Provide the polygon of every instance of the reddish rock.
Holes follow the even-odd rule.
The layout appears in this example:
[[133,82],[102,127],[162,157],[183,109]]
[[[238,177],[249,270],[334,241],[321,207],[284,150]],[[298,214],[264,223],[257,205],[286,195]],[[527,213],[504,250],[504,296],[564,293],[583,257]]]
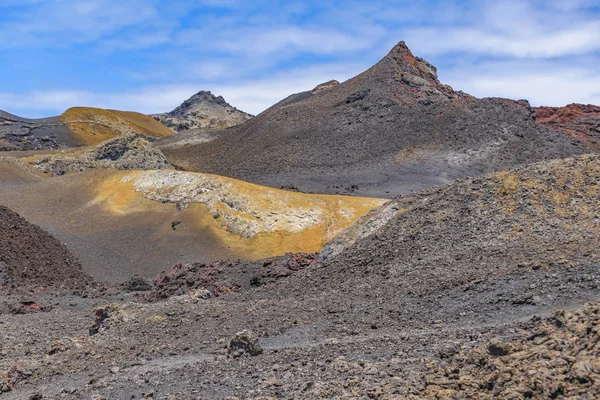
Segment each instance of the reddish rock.
[[600,150],[600,106],[579,104],[570,104],[564,107],[539,107],[534,109],[534,118],[537,123],[547,126],[568,136],[580,143],[587,149],[591,151],[595,151]]

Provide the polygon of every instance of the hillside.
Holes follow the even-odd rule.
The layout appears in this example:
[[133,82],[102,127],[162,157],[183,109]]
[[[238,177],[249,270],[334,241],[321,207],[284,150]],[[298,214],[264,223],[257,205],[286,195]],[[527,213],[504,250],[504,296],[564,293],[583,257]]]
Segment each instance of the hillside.
[[223,129],[240,124],[252,118],[252,115],[239,110],[226,102],[222,96],[217,96],[208,91],[200,91],[185,101],[179,106],[170,112],[152,115],[152,117],[166,126],[173,129],[178,132],[196,129]]
[[460,181],[452,185],[432,189],[413,195],[401,197],[372,211],[326,246],[322,253],[329,277],[341,274],[352,279],[358,279],[369,271],[398,281],[407,290],[412,286],[413,292],[426,282],[423,289],[429,292],[510,275],[540,271],[574,270],[600,261],[600,254],[597,250],[600,238],[596,210],[600,205],[598,179],[600,175],[600,157],[595,154],[560,160],[556,160]]
[[[293,252],[317,252],[326,243],[365,213],[383,202],[379,199],[306,194],[274,189],[218,176],[168,170],[160,153],[138,138],[128,143],[118,138],[101,145],[96,149],[72,154],[35,156],[21,159],[0,158],[0,203],[10,207],[32,222],[46,229],[66,245],[80,260],[85,271],[97,279],[121,282],[136,274],[150,278],[168,266],[180,261],[212,262],[219,259],[256,259]],[[112,159],[106,156],[116,149],[123,157]],[[131,170],[136,167],[163,168],[159,170]]]
[[5,207],[0,206],[0,261],[0,287],[4,295],[11,292],[24,293],[45,292],[51,290],[55,293],[86,290],[93,283],[92,279],[84,274],[78,261],[70,253],[62,243],[37,226],[30,224],[19,215]]
[[293,186],[305,191],[325,193],[348,193],[378,197],[389,197],[453,181],[465,177],[514,167],[528,163],[583,153],[586,147],[576,139],[537,123],[533,117],[534,110],[527,102],[495,98],[478,99],[438,82],[436,68],[423,59],[414,56],[401,41],[388,55],[367,71],[339,85],[331,84],[324,90],[316,90],[292,96],[241,125],[230,129],[228,134],[209,142],[164,150],[171,164],[190,170],[219,174],[274,187]]
[[157,139],[173,135],[174,131],[166,127],[152,118],[139,113],[84,107],[74,107],[66,111],[60,116],[41,119],[26,119],[0,111],[0,150],[34,150],[93,145],[124,134],[137,133]]

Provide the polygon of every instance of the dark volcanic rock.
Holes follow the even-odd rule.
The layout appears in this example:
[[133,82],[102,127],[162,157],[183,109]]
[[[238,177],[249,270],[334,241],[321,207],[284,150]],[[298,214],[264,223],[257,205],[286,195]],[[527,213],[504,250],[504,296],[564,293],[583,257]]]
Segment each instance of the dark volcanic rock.
[[33,150],[62,147],[65,146],[73,146],[77,144],[67,126],[60,121],[58,117],[39,119],[28,119],[13,115],[0,110],[0,151],[21,150]]
[[[0,206],[0,265],[4,275],[2,284],[5,290],[21,292],[30,291],[36,292],[50,290],[58,292],[82,291],[93,284],[93,280],[82,272],[81,267],[78,262],[69,252],[63,244],[40,228],[27,222],[17,214],[4,207]],[[25,311],[36,308],[34,304],[23,303],[20,307]]]
[[229,176],[275,187],[292,185],[304,191],[336,193],[336,186],[347,187],[356,184],[360,189],[353,194],[387,197],[450,182],[456,179],[509,168],[542,160],[581,154],[585,147],[563,134],[536,123],[532,115],[533,111],[527,102],[495,98],[478,99],[439,82],[435,67],[419,57],[414,57],[402,41],[377,64],[363,73],[339,85],[333,85],[325,90],[309,91],[290,96],[253,119],[229,130],[228,134],[210,142],[164,151],[170,162],[184,168]]
[[263,350],[259,342],[258,336],[253,332],[248,330],[244,330],[235,334],[231,339],[228,346],[228,353],[231,357],[236,358],[246,355],[253,356],[257,356],[263,353]]
[[151,291],[146,297],[147,300],[154,301],[167,298],[172,296],[189,294],[193,298],[216,297],[267,284],[289,276],[309,266],[318,260],[316,254],[290,253],[283,256],[254,261],[246,260],[220,261],[210,264],[195,263],[191,264],[179,264],[157,276]]

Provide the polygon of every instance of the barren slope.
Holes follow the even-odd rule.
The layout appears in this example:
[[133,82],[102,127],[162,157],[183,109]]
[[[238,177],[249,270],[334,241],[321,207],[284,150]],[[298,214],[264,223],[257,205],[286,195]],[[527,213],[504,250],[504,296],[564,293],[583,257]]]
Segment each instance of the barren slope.
[[45,292],[51,290],[56,293],[85,290],[88,285],[92,284],[92,279],[84,274],[79,263],[69,252],[65,246],[56,239],[40,228],[25,221],[22,217],[5,207],[0,206],[0,289],[2,293],[13,292],[23,293],[28,292]]
[[382,204],[381,200],[337,196],[309,195],[268,188],[218,176],[165,170],[157,171],[114,171],[98,169],[52,177],[48,177],[22,161],[14,159],[0,163],[0,204],[8,205],[61,240],[80,259],[85,270],[97,279],[121,282],[136,274],[150,277],[178,261],[211,261],[230,258],[248,258],[253,259],[299,251],[316,252],[326,242],[372,208]]
[[168,160],[175,165],[192,170],[219,174],[270,186],[295,186],[302,190],[329,193],[341,192],[372,196],[391,196],[449,182],[459,178],[509,168],[528,163],[582,153],[584,146],[572,138],[536,123],[531,115],[533,111],[527,102],[493,98],[478,99],[442,84],[438,81],[435,67],[417,57],[401,42],[374,67],[340,85],[331,84],[324,90],[317,90],[292,96],[240,126],[231,128],[228,134],[211,142],[165,150]]

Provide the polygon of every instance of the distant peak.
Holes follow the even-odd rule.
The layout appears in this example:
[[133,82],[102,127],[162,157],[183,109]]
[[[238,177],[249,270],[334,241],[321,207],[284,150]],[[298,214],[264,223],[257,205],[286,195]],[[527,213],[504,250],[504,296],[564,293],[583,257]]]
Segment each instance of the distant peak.
[[395,58],[411,65],[415,64],[416,59],[404,41],[400,41],[397,45],[393,47],[388,56],[391,56]]
[[198,108],[199,107],[213,107],[211,106],[229,107],[233,108],[225,100],[222,96],[216,96],[210,91],[202,90],[192,96],[175,109],[168,114],[175,115],[182,115]]

